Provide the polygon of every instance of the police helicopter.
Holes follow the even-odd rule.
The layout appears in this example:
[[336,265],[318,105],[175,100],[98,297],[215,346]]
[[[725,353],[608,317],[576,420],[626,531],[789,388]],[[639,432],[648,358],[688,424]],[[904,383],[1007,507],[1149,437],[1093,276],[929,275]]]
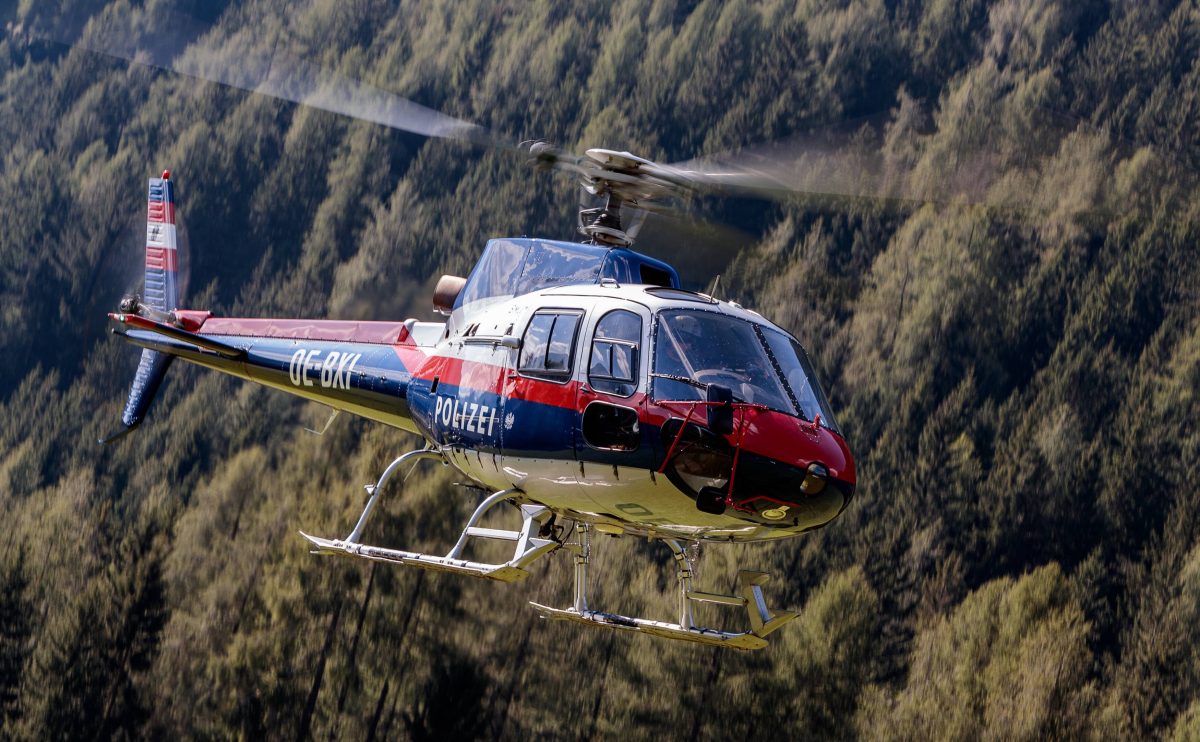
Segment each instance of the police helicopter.
[[[660,165],[624,152],[592,148],[580,157],[537,142],[526,149],[536,165],[570,172],[606,203],[579,215],[586,243],[530,238],[492,238],[468,277],[441,276],[431,301],[446,322],[228,318],[180,307],[175,188],[168,172],[149,180],[144,289],[110,314],[115,333],[144,349],[122,417],[122,436],[141,423],[170,364],[177,358],[280,390],[419,435],[425,444],[396,458],[370,486],[363,513],[346,536],[332,539],[303,534],[315,553],[379,561],[507,582],[525,579],[533,562],[559,550],[573,555],[574,599],[565,609],[532,604],[543,617],[742,649],[764,648],[765,637],[797,614],[768,609],[762,591],[766,573],[740,570],[735,596],[697,590],[686,545],[696,542],[757,542],[792,537],[823,526],[843,511],[855,491],[855,464],[804,349],[790,333],[740,305],[684,289],[673,266],[629,249],[633,240],[622,224],[622,209],[691,190],[729,185],[736,177]],[[451,466],[487,492],[447,553],[436,555],[364,543],[367,521],[396,470],[416,460]],[[596,611],[587,598],[593,533],[640,536],[663,542],[673,552],[679,588],[675,623]],[[695,601],[745,609],[749,626],[740,632],[701,627],[692,618]],[[513,542],[511,560],[486,564],[463,557],[472,538]],[[513,530],[479,526],[485,514],[506,502],[521,519]]]
[[[319,74],[299,60],[209,59],[202,65],[171,53],[174,43],[142,47],[124,37],[74,42],[91,51],[417,133],[517,152],[538,168],[570,174],[601,206],[579,209],[580,242],[532,238],[491,238],[468,277],[441,276],[431,300],[445,322],[230,318],[181,306],[175,185],[168,172],[149,180],[143,292],[123,299],[111,318],[114,333],[143,349],[115,441],[141,424],[170,365],[178,359],[248,380],[419,435],[424,445],[398,456],[367,489],[365,508],[346,536],[327,538],[301,533],[313,551],[513,583],[528,577],[531,564],[557,551],[570,553],[574,570],[573,602],[563,609],[532,603],[542,617],[739,649],[760,649],[768,635],[797,614],[768,609],[763,592],[766,573],[741,569],[733,595],[696,589],[688,546],[702,542],[763,542],[792,537],[825,526],[845,509],[857,486],[854,460],[800,342],[767,318],[737,304],[683,289],[675,267],[631,249],[639,217],[672,201],[703,193],[773,198],[810,188],[753,170],[692,164],[662,165],[618,150],[590,149],[580,156],[540,141],[513,146],[490,131],[354,81]],[[366,544],[367,521],[398,469],[420,460],[451,466],[489,495],[480,502],[445,555]],[[588,572],[596,534],[641,536],[664,543],[672,553],[679,583],[673,623],[597,611],[588,600]],[[692,608],[698,602],[746,610],[744,632],[697,626]],[[512,557],[500,564],[465,558],[472,540],[511,541]],[[480,525],[487,514],[504,503],[519,522],[510,530]]]

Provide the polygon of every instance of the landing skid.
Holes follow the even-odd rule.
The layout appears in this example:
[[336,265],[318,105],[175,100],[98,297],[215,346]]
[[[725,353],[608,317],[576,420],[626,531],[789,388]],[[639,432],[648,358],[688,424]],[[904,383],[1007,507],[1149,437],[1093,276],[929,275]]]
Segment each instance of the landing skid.
[[[768,645],[765,637],[796,616],[792,611],[771,612],[766,605],[760,586],[769,578],[765,573],[745,570],[738,573],[739,595],[735,596],[692,590],[692,565],[681,544],[673,539],[666,542],[673,552],[679,585],[678,604],[679,624],[625,616],[589,609],[587,601],[587,571],[590,558],[590,527],[581,524],[579,542],[566,547],[575,552],[575,576],[574,603],[570,608],[558,609],[536,603],[530,603],[543,619],[562,620],[603,628],[642,633],[664,638],[746,650],[762,649]],[[744,632],[732,632],[696,626],[693,617],[692,602],[701,602],[746,608],[751,629]]]
[[[544,619],[569,621],[597,627],[642,633],[657,637],[746,650],[762,649],[767,646],[766,636],[797,616],[791,611],[772,612],[766,606],[761,587],[768,577],[764,572],[739,571],[737,596],[704,592],[692,589],[693,567],[680,541],[666,540],[673,553],[678,581],[677,623],[617,615],[589,608],[587,597],[591,525],[579,522],[576,542],[568,544],[545,536],[554,534],[553,512],[541,505],[520,504],[522,524],[518,531],[477,526],[482,517],[497,504],[524,497],[519,489],[501,490],[484,499],[472,514],[453,548],[443,556],[363,544],[359,539],[384,485],[396,470],[406,462],[433,459],[446,461],[438,450],[428,449],[407,453],[393,461],[375,484],[365,486],[370,497],[355,527],[345,539],[327,539],[300,532],[316,553],[390,563],[505,582],[516,582],[529,577],[528,566],[545,555],[562,547],[574,554],[574,594],[572,607],[560,609],[536,603],[530,603]],[[691,605],[699,602],[746,609],[750,628],[742,633],[696,626]],[[464,548],[471,538],[513,541],[513,557],[504,563],[485,563],[462,559]]]
[[565,620],[586,625],[625,631],[633,631],[664,638],[748,650],[764,649],[768,644],[767,640],[749,633],[734,633],[702,628],[685,628],[680,625],[645,619],[633,618],[591,610],[577,611],[573,608],[557,609],[531,602],[531,604],[543,619]]
[[[515,582],[528,578],[527,566],[561,545],[556,540],[537,537],[552,516],[547,508],[536,505],[521,504],[522,526],[518,531],[479,527],[475,524],[494,506],[520,494],[519,490],[512,489],[499,491],[486,498],[476,509],[453,548],[444,557],[359,543],[359,537],[376,503],[382,487],[398,467],[409,460],[442,459],[441,454],[430,449],[408,453],[396,459],[385,471],[377,483],[366,487],[370,497],[354,529],[346,539],[326,539],[300,532],[313,547],[313,553],[342,556],[384,562],[505,582]],[[465,545],[472,538],[514,541],[515,545],[513,558],[506,562],[497,564],[470,561],[461,558]]]

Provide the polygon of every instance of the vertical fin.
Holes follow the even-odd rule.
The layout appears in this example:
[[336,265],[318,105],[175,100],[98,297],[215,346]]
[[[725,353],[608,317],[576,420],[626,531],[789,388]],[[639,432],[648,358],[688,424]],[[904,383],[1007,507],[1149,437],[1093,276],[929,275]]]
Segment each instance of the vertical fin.
[[[169,179],[169,171],[164,171],[162,177],[149,179],[145,259],[145,277],[142,300],[148,307],[170,313],[179,306],[177,240],[173,183]],[[124,429],[100,442],[107,443],[114,441],[136,428],[143,420],[170,366],[173,356],[144,348],[121,419]]]
[[141,423],[164,378],[174,356],[143,348],[141,359],[130,390],[129,397],[122,414],[122,422],[127,428],[132,429]]
[[147,305],[165,312],[174,311],[178,306],[179,298],[177,244],[173,183],[169,179],[169,171],[164,171],[162,178],[149,179],[146,243],[144,301]]

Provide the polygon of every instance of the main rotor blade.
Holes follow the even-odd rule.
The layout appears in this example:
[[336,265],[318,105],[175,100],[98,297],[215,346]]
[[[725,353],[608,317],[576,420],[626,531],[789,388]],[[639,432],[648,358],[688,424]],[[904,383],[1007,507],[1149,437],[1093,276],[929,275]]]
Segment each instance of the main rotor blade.
[[668,165],[672,172],[659,177],[673,177],[693,184],[697,190],[724,195],[782,200],[794,196],[843,197],[873,200],[916,202],[982,202],[997,173],[995,158],[985,152],[963,153],[953,159],[953,167],[939,172],[936,177],[920,178],[913,164],[887,157],[879,143],[858,141],[834,145],[806,139]]
[[138,33],[130,28],[142,28],[142,24],[92,24],[76,39],[52,39],[59,43],[101,55],[247,91],[429,137],[457,140],[491,147],[512,148],[513,144],[482,126],[438,112],[400,96],[318,66],[280,50],[277,42],[269,51],[263,50],[260,38],[232,52],[225,47],[238,41],[236,36],[217,40],[215,30],[183,15],[167,11],[166,33]]
[[[1043,215],[1063,208],[1060,193],[1066,187],[1079,194],[1070,207],[1079,217],[1110,214],[1125,209],[1113,178],[1107,176],[1119,163],[1147,157],[1165,165],[1175,159],[1158,146],[1128,142],[1064,114],[1039,110],[1038,120],[1015,142],[1012,135],[983,134],[961,137],[911,128],[898,123],[896,112],[854,129],[794,137],[786,141],[735,152],[661,166],[649,170],[657,178],[689,184],[694,190],[722,195],[785,201],[805,196],[915,205],[925,203],[971,205],[1028,215]],[[1189,185],[1195,182],[1195,174],[1172,169],[1170,177]]]

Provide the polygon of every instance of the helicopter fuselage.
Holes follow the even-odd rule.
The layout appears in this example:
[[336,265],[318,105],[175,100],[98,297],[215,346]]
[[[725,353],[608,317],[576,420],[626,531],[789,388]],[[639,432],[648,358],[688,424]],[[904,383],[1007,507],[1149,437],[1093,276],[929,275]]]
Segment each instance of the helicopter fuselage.
[[[130,341],[421,435],[469,478],[489,490],[518,488],[526,499],[605,532],[700,540],[747,541],[787,537],[824,525],[841,512],[855,489],[854,459],[827,413],[804,414],[775,354],[740,350],[768,332],[776,347],[789,337],[762,317],[732,304],[678,289],[606,283],[562,286],[460,308],[448,323],[322,321],[217,318],[201,312],[176,311],[184,330],[242,352],[234,358],[137,328],[126,331]],[[708,405],[702,392],[708,380],[721,381],[734,390],[733,432],[722,435],[708,430]],[[728,507],[720,514],[698,510],[697,499],[703,486],[727,492]],[[698,359],[723,359],[720,365],[666,369],[667,364],[684,362],[690,353]],[[815,464],[825,472],[818,490],[804,483]],[[710,353],[726,327],[733,333],[715,356]]]

